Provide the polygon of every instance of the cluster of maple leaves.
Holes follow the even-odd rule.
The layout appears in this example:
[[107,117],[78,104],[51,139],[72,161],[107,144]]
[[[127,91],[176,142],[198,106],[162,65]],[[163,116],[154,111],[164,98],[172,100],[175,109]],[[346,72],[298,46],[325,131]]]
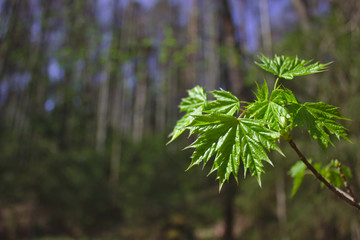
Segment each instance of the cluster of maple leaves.
[[[177,122],[170,136],[170,143],[187,130],[192,135],[196,135],[196,140],[186,148],[193,148],[192,160],[189,168],[200,163],[206,164],[211,160],[212,164],[211,173],[216,171],[221,188],[231,175],[238,181],[238,173],[241,168],[245,177],[248,172],[255,177],[261,187],[261,175],[264,171],[263,161],[273,164],[268,156],[269,151],[274,150],[282,154],[281,150],[276,144],[282,138],[288,141],[291,137],[291,132],[295,127],[306,128],[310,136],[314,139],[325,149],[331,143],[331,135],[348,140],[346,129],[337,120],[347,120],[339,112],[337,107],[321,102],[300,102],[291,91],[279,83],[279,79],[291,80],[296,76],[312,74],[324,71],[328,64],[313,63],[302,59],[275,55],[274,59],[270,59],[264,56],[259,57],[260,61],[257,65],[276,76],[274,88],[270,91],[265,79],[262,86],[257,85],[256,98],[254,102],[241,101],[231,93],[222,89],[209,92],[215,100],[208,100],[208,95],[203,87],[197,86],[188,91],[188,97],[183,98],[179,106],[181,112],[185,112],[184,116]],[[293,195],[299,187],[306,170],[305,164],[297,161],[290,171],[294,179]],[[320,170],[330,179],[340,180],[338,171],[331,164],[324,167],[317,165]]]

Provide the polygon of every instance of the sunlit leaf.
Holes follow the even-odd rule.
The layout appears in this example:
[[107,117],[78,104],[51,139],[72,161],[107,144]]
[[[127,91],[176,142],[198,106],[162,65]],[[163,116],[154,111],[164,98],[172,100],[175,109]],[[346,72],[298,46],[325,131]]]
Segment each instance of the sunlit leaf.
[[182,100],[179,106],[181,112],[186,111],[187,113],[179,120],[177,122],[169,136],[171,138],[168,144],[175,140],[178,137],[186,130],[186,126],[187,126],[192,122],[194,114],[195,115],[202,114],[203,108],[204,110],[206,103],[207,105],[207,97],[204,88],[200,87],[201,86],[197,86],[192,89],[188,91],[188,97],[182,99]]
[[230,115],[232,115],[240,109],[240,102],[236,96],[235,96],[231,93],[222,89],[219,91],[215,91],[209,92],[215,97],[216,101],[210,101],[207,105],[205,109],[205,113],[206,112],[212,113],[210,112],[218,113],[222,113]]
[[290,116],[287,111],[286,106],[291,97],[289,92],[281,89],[274,90],[269,99],[269,91],[267,87],[266,80],[262,87],[262,88],[258,87],[258,91],[256,94],[258,100],[252,103],[247,106],[247,115],[251,118],[259,119],[263,120],[268,124],[270,128],[278,131],[286,127],[287,120]]
[[288,109],[293,117],[293,125],[296,126],[302,127],[306,126],[309,133],[312,138],[317,140],[320,145],[325,148],[328,147],[328,143],[332,144],[329,134],[333,134],[339,139],[341,137],[348,140],[347,135],[346,128],[336,121],[336,119],[346,119],[339,113],[338,108],[321,102],[316,103],[294,104]]
[[265,79],[264,78],[264,82],[262,86],[260,87],[258,83],[256,81],[257,88],[257,92],[255,92],[255,94],[257,98],[257,100],[261,102],[262,101],[268,100],[269,95],[269,91],[267,83]]
[[193,112],[194,110],[204,106],[206,104],[207,100],[207,96],[204,88],[199,86],[197,86],[190,90],[188,90],[188,97],[182,99],[182,100],[179,106],[181,112],[183,112],[185,111],[189,113],[189,112]]
[[203,114],[202,113],[203,106],[200,106],[193,111],[192,111],[184,115],[181,119],[177,121],[176,125],[174,127],[173,131],[171,132],[169,136],[171,137],[170,142],[169,140],[168,144],[175,140],[178,137],[185,131],[187,126],[193,121],[195,115]]
[[326,70],[326,67],[331,63],[321,64],[317,62],[313,64],[311,60],[310,61],[299,59],[298,57],[292,58],[293,57],[279,56],[275,55],[274,59],[271,59],[263,55],[259,56],[260,63],[256,62],[255,63],[264,70],[278,77],[290,80],[297,76],[305,75],[322,72]]
[[254,175],[261,185],[260,177],[263,170],[263,166],[262,161],[266,161],[271,164],[271,162],[267,155],[266,150],[274,150],[281,151],[276,144],[276,140],[281,136],[278,132],[268,129],[263,121],[243,118],[239,119],[225,114],[213,114],[207,115],[202,115],[194,116],[194,119],[188,127],[194,133],[199,134],[198,138],[187,148],[195,148],[192,157],[192,161],[190,167],[204,162],[205,165],[213,156],[214,160],[211,172],[217,171],[217,179],[219,179],[220,187],[228,180],[232,173],[237,181],[237,177],[241,158],[245,175],[248,170],[253,177]]

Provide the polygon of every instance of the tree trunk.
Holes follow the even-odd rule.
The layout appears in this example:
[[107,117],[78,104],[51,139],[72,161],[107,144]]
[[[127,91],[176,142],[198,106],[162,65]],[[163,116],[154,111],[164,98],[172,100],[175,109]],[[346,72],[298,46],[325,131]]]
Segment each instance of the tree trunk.
[[234,207],[237,189],[238,187],[235,182],[231,180],[229,183],[223,186],[224,202],[224,224],[225,222],[224,230],[224,234],[222,238],[222,240],[233,240],[234,238],[234,227],[235,209],[235,205]]
[[137,82],[135,96],[133,120],[133,138],[134,142],[139,142],[142,138],[144,130],[145,109],[147,92],[147,84],[145,80],[145,75],[146,74],[141,71],[140,70],[139,77],[139,78]]
[[108,78],[110,66],[109,67],[110,63],[109,60],[106,64],[104,72],[102,73],[101,84],[99,90],[98,100],[97,117],[96,139],[96,150],[100,152],[104,151],[106,137],[107,125],[108,106],[109,96],[109,82]]
[[218,83],[220,78],[219,63],[219,46],[218,25],[217,5],[215,1],[206,1],[205,4],[204,16],[205,36],[204,46],[205,50],[206,71],[205,78],[206,79],[205,84],[205,89],[210,90],[216,89],[218,87]]
[[199,38],[198,34],[199,28],[199,19],[198,0],[192,0],[192,13],[191,11],[190,19],[188,25],[188,49],[187,63],[188,61],[186,72],[186,79],[185,88],[189,89],[193,87],[196,83],[197,77],[197,63],[199,43]]
[[243,82],[241,76],[240,65],[238,60],[240,59],[240,49],[236,42],[235,35],[235,31],[234,24],[232,20],[230,7],[227,0],[221,0],[221,8],[223,24],[222,25],[223,29],[222,30],[222,41],[226,48],[226,54],[227,64],[230,82],[230,89],[235,95],[239,96],[242,91],[243,87]]
[[156,132],[160,132],[163,133],[165,129],[166,121],[166,108],[167,104],[166,99],[165,82],[166,78],[165,67],[162,67],[163,71],[161,73],[159,81],[159,84],[155,98],[156,98],[155,109],[155,128]]
[[284,240],[288,239],[287,232],[287,221],[286,196],[284,178],[283,171],[280,167],[277,171],[276,188],[277,211],[277,216],[279,223],[279,227],[282,239]]
[[293,5],[296,11],[301,25],[303,29],[303,30],[307,32],[310,28],[310,23],[308,11],[305,3],[304,0],[292,0]]
[[261,0],[259,1],[260,15],[261,35],[262,43],[262,47],[265,55],[270,56],[272,55],[272,42],[271,25],[270,21],[268,4],[268,0]]
[[121,157],[121,151],[122,147],[121,145],[122,133],[120,125],[121,121],[122,111],[122,93],[123,91],[122,86],[122,82],[120,79],[119,72],[114,69],[114,73],[113,78],[115,81],[112,100],[111,120],[112,140],[111,146],[110,167],[109,180],[112,188],[115,190],[118,184],[120,167]]

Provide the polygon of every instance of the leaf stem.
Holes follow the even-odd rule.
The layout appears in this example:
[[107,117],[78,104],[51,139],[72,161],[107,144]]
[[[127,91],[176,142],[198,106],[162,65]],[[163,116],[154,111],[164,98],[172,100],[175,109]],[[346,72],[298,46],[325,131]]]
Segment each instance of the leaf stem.
[[308,162],[306,158],[303,154],[297,147],[293,140],[291,139],[287,140],[289,144],[297,154],[300,159],[314,175],[317,179],[321,182],[330,190],[334,193],[341,199],[350,205],[360,210],[360,204],[354,197],[350,195],[338,188],[333,185],[329,182],[314,168],[312,164]]
[[248,111],[245,110],[243,111],[242,112],[238,118],[239,119],[243,117],[246,113]]
[[274,85],[274,91],[276,89],[278,82],[280,78],[278,76],[277,78]]

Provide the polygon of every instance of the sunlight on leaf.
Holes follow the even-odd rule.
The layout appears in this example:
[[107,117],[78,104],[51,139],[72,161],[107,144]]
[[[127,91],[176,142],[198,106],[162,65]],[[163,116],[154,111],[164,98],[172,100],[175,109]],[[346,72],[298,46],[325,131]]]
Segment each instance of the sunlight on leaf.
[[329,133],[335,135],[338,139],[342,138],[349,141],[347,135],[346,128],[335,120],[338,119],[348,120],[340,114],[337,107],[323,103],[324,102],[318,102],[316,103],[294,104],[289,108],[289,111],[293,117],[293,126],[306,127],[309,133],[312,138],[318,140],[319,145],[327,149],[329,143],[332,144]]
[[289,80],[293,79],[296,76],[307,75],[321,72],[325,71],[327,66],[332,63],[321,64],[317,62],[312,64],[312,60],[306,61],[308,60],[303,60],[296,57],[295,58],[275,55],[274,59],[270,59],[263,55],[259,56],[260,63],[256,62],[254,63],[264,70],[280,78],[283,78]]
[[258,180],[260,186],[261,184],[261,173],[264,172],[262,161],[272,164],[267,154],[266,150],[275,150],[281,153],[281,151],[276,144],[276,140],[281,136],[278,132],[268,129],[265,125],[264,121],[244,118],[238,119],[232,116],[221,114],[214,114],[194,116],[194,121],[187,127],[194,133],[199,134],[198,138],[188,148],[195,148],[192,157],[192,161],[189,168],[202,162],[205,164],[214,156],[214,162],[210,173],[217,171],[217,178],[220,183],[220,188],[229,178],[232,173],[237,181],[237,177],[241,158],[243,165],[245,176],[247,171]]
[[214,101],[210,101],[207,105],[205,111],[206,112],[213,112],[222,113],[230,115],[233,115],[234,113],[239,111],[240,107],[240,103],[237,97],[235,96],[231,93],[222,89],[219,91],[215,91],[209,92],[217,99]]
[[187,113],[179,120],[177,122],[173,130],[170,134],[169,137],[171,137],[170,141],[167,144],[171,143],[173,141],[178,137],[186,130],[186,126],[187,126],[192,122],[194,114],[195,115],[202,114],[202,112],[207,102],[207,97],[204,88],[200,87],[201,86],[197,86],[192,89],[187,91],[189,96],[185,98],[183,98],[179,106],[181,112],[186,111]]

